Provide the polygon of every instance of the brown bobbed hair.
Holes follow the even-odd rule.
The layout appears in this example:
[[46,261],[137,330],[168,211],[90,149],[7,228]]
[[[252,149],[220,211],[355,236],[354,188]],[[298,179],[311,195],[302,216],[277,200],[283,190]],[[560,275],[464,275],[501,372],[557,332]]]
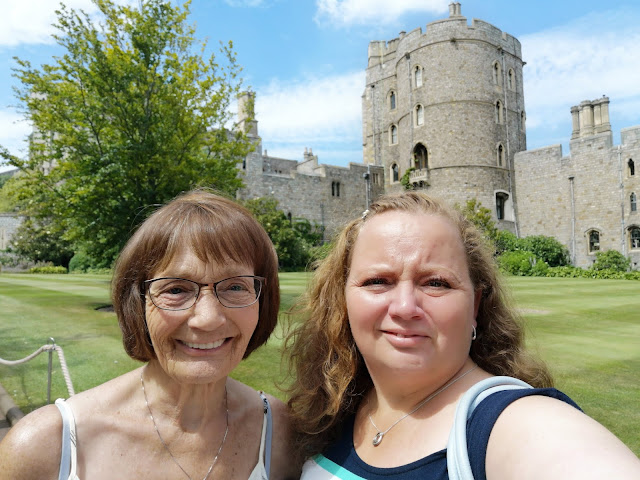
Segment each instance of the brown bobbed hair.
[[276,325],[280,302],[277,256],[273,245],[265,231],[248,210],[231,200],[205,190],[195,190],[179,196],[154,212],[138,229],[124,247],[116,262],[112,282],[112,301],[123,336],[124,348],[129,356],[136,360],[147,361],[156,358],[146,326],[145,316],[144,281],[152,278],[153,273],[166,268],[181,249],[190,248],[201,261],[216,264],[233,262],[254,267],[254,275],[265,277],[266,281],[259,299],[259,320],[243,358],[247,357],[257,348],[266,342]]
[[383,212],[398,211],[420,214],[438,215],[450,221],[457,229],[465,249],[470,278],[475,288],[483,291],[477,318],[477,338],[471,343],[470,358],[490,374],[515,376],[537,387],[552,386],[551,375],[544,364],[524,350],[524,333],[520,315],[510,306],[493,258],[493,250],[475,226],[458,211],[421,192],[406,192],[378,198],[360,218],[348,223],[335,240],[333,248],[326,258],[318,264],[306,296],[298,307],[305,320],[288,336],[286,345],[294,381],[288,390],[291,396],[289,402],[296,429],[300,434],[299,442],[304,457],[320,452],[324,446],[334,438],[344,418],[355,411],[364,394],[371,388],[372,382],[350,330],[346,306],[345,289],[354,245],[363,224],[370,218]]

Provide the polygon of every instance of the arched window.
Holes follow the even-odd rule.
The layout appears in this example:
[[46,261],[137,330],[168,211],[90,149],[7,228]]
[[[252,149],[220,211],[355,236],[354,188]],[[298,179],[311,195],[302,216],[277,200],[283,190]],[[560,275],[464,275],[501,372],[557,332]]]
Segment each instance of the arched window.
[[590,230],[588,233],[588,253],[593,254],[600,250],[600,233],[596,230]]
[[629,176],[634,176],[635,174],[635,170],[634,161],[631,159],[629,159],[628,164],[628,168]]
[[513,70],[514,69],[509,69],[507,77],[508,77],[508,86],[509,90],[515,90],[515,74]]
[[418,104],[415,108],[415,124],[416,126],[420,126],[424,124],[424,109],[422,105]]
[[332,182],[332,196],[335,197],[340,197],[340,182],[334,181],[336,182]]
[[493,83],[496,85],[500,85],[502,84],[502,80],[501,67],[499,62],[495,61],[493,64],[493,69],[492,67],[493,75]]
[[287,215],[287,216],[289,223],[292,223],[292,215],[290,211]]
[[524,111],[521,111],[520,116],[520,130],[523,132],[525,132],[526,122],[526,115]]
[[640,249],[640,227],[634,226],[629,228],[629,234],[630,248],[635,250],[636,249]]
[[414,167],[417,170],[428,169],[428,152],[426,147],[423,144],[419,143],[414,147],[413,153]]
[[394,183],[399,181],[399,172],[398,165],[394,163],[391,167],[391,171],[392,181]]
[[497,100],[495,104],[495,119],[496,123],[501,124],[503,123],[503,111],[502,104],[500,100]]
[[415,66],[413,71],[414,75],[414,84],[415,88],[421,87],[423,83],[423,81],[422,77],[423,71],[422,67],[418,66]]
[[389,94],[389,109],[392,110],[396,109],[396,95],[395,91],[392,90]]
[[500,142],[497,147],[497,165],[501,167],[505,165],[505,150],[502,144]]
[[389,131],[389,141],[391,145],[394,145],[398,143],[398,130],[396,125],[391,125]]
[[632,192],[630,196],[630,208],[631,212],[636,212],[637,210],[637,198],[636,194]]
[[498,220],[504,220],[506,217],[506,205],[509,198],[508,194],[504,192],[497,192],[495,197],[496,205],[496,216]]

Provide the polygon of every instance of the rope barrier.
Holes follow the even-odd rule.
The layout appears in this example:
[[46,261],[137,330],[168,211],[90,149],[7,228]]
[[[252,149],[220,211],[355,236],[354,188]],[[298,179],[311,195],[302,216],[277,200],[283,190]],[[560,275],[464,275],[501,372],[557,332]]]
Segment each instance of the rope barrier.
[[58,356],[62,372],[66,385],[69,396],[73,396],[75,394],[62,348],[54,343],[50,344],[44,345],[34,352],[26,357],[22,359],[11,361],[0,358],[0,364],[4,365],[13,366],[25,363],[29,361],[44,352],[50,352],[55,351]]

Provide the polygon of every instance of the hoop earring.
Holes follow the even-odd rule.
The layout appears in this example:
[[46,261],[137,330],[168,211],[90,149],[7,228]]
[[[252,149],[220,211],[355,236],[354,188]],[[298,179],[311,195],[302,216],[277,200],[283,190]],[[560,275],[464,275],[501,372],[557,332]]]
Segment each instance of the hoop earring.
[[474,326],[472,326],[473,331],[472,332],[472,341],[476,340],[477,336],[476,327]]

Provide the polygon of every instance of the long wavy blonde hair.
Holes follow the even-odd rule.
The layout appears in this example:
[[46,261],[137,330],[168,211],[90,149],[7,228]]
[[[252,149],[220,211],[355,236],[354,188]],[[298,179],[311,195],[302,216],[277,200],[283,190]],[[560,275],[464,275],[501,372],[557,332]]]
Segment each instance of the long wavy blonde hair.
[[294,381],[288,389],[290,396],[289,404],[295,427],[299,434],[300,453],[306,457],[318,453],[336,436],[345,417],[355,412],[364,393],[371,388],[372,382],[350,330],[345,299],[345,287],[350,267],[353,248],[362,225],[371,217],[387,211],[402,211],[411,213],[439,215],[451,221],[457,228],[465,248],[470,277],[475,288],[483,291],[477,319],[477,337],[472,343],[470,355],[474,362],[491,374],[517,377],[537,387],[547,387],[552,385],[551,375],[543,363],[525,351],[523,326],[519,315],[509,304],[493,259],[493,251],[473,224],[460,213],[441,202],[420,192],[406,192],[401,194],[383,196],[376,200],[362,217],[347,224],[338,236],[330,253],[317,267],[308,290],[297,309],[305,318],[289,335],[285,344]]

